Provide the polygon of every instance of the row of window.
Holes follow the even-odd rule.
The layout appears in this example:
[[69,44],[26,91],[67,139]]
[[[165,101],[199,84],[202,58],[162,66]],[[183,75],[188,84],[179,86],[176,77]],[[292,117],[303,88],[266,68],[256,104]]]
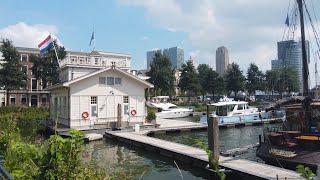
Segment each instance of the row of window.
[[121,85],[122,83],[122,79],[119,77],[99,77],[99,84],[102,85],[111,85],[109,86],[117,85]]
[[[36,107],[38,106],[38,96],[36,95],[31,95],[30,100],[30,102],[31,106]],[[23,94],[22,96],[21,94],[20,101],[21,105],[27,105],[29,104],[27,95]],[[10,105],[15,105],[16,103],[16,95],[10,95]],[[46,95],[42,95],[41,97],[41,101],[42,105],[46,105],[47,101],[47,97]]]

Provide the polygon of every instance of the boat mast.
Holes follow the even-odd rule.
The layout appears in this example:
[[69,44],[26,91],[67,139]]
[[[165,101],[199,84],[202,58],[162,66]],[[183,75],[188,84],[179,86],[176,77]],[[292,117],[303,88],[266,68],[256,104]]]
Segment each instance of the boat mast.
[[308,80],[309,76],[308,63],[306,50],[305,37],[304,23],[303,8],[303,0],[297,0],[300,17],[301,36],[302,53],[303,69],[303,96],[307,97],[308,95],[309,97],[309,89]]
[[306,132],[309,132],[310,131],[311,123],[311,108],[310,106],[312,101],[309,95],[309,87],[308,83],[309,73],[307,55],[306,51],[305,36],[304,24],[303,9],[303,0],[297,0],[298,7],[300,16],[301,38],[302,53],[303,69],[302,67],[303,73],[303,95],[305,98],[304,102],[303,103],[305,114],[306,130]]

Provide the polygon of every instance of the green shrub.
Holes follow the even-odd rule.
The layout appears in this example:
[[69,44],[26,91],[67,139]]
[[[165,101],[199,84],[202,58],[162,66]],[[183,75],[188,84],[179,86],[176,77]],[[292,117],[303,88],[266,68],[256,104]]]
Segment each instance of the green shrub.
[[308,180],[312,180],[314,176],[315,177],[316,176],[309,167],[304,167],[303,165],[299,165],[296,167],[296,171],[303,177]]
[[154,110],[150,109],[148,109],[148,113],[146,118],[148,122],[152,122],[151,121],[156,119],[156,115]]

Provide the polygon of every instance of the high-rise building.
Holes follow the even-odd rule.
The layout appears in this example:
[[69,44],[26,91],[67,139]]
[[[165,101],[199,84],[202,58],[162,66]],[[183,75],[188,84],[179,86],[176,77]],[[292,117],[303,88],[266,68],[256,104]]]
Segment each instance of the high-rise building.
[[178,47],[170,47],[172,48],[164,49],[163,51],[163,55],[168,57],[170,60],[172,65],[172,69],[180,69],[182,65],[184,62],[184,50],[182,48]]
[[223,75],[226,71],[228,67],[229,63],[229,58],[228,51],[226,47],[222,46],[222,47],[217,48],[216,53],[216,71],[219,75]]
[[147,70],[150,70],[151,65],[154,59],[156,53],[160,53],[161,55],[162,51],[161,49],[153,49],[155,50],[147,51]]
[[172,69],[177,69],[181,68],[181,67],[184,62],[184,51],[182,48],[178,47],[170,47],[172,48],[162,49],[164,50],[159,49],[155,49],[147,52],[147,70],[150,70],[150,68],[156,53],[159,53],[169,58],[170,61],[172,65]]
[[271,63],[271,69],[281,69],[279,68],[283,67],[283,61],[282,60],[274,59],[276,60],[272,60]]
[[[293,40],[289,40],[287,41],[281,41],[277,43],[278,59],[279,60],[272,60],[272,69],[278,69],[282,67],[285,67],[292,68],[297,72],[299,80],[299,87],[301,93],[303,90],[302,84],[303,80],[303,76],[302,63],[303,65],[302,58],[302,47],[301,49],[302,44],[300,40],[299,42]],[[310,42],[306,41],[307,61],[310,62],[310,58],[309,53],[310,53],[309,48],[309,43]]]

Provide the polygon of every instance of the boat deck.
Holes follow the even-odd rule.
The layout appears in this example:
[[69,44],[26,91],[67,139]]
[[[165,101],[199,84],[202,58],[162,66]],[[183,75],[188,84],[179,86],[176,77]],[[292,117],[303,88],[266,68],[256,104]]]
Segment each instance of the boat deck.
[[[291,158],[282,157],[278,156],[274,156],[269,153],[270,147],[270,145],[266,143],[262,143],[262,145],[258,148],[257,155],[259,157],[265,161],[271,164],[277,165],[278,166],[282,166],[291,169],[295,169],[297,165],[301,164],[309,167],[314,171],[312,172],[316,172],[320,163],[320,150],[310,151],[309,151],[293,148],[291,150],[295,152],[296,156]],[[279,149],[279,147],[274,147],[275,149]],[[290,149],[285,149],[286,151],[290,150]]]
[[[163,140],[143,135],[147,132],[133,132],[111,131],[106,131],[106,136],[112,138],[116,139],[123,142],[128,145],[132,145],[156,152],[162,155],[188,163],[202,168],[206,168],[208,163],[208,158],[206,152],[202,149]],[[219,162],[221,167],[237,172],[246,176],[257,178],[268,179],[304,179],[298,174],[294,171],[251,161],[242,159],[236,159],[229,157],[220,156]]]

